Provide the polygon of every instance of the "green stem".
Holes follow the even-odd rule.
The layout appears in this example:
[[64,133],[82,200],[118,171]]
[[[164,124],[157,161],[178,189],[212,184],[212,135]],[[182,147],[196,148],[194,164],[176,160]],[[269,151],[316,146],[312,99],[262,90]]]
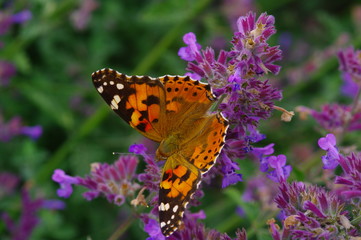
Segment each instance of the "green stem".
[[120,239],[120,238],[126,231],[131,225],[134,221],[135,220],[135,216],[133,215],[131,215],[126,221],[122,223],[108,239],[109,240],[115,240]]

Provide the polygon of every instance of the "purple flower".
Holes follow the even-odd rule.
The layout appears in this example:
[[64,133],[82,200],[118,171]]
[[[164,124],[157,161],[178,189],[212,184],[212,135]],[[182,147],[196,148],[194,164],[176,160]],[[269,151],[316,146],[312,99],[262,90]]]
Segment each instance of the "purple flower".
[[5,224],[5,225],[11,236],[11,239],[15,240],[19,240],[30,239],[32,233],[35,227],[39,224],[40,220],[37,215],[37,212],[42,208],[44,199],[39,199],[31,200],[29,192],[26,190],[22,190],[22,212],[17,224],[13,221],[7,213],[2,213],[1,218]]
[[108,201],[121,206],[124,202],[126,197],[133,197],[136,190],[140,188],[139,184],[135,183],[134,180],[136,176],[135,171],[139,160],[134,156],[128,155],[130,156],[120,156],[118,160],[114,164],[110,165],[104,163],[102,164],[96,163],[92,165],[92,170],[90,175],[84,178],[78,177],[72,177],[65,174],[63,170],[55,169],[52,179],[60,184],[60,188],[57,193],[61,197],[69,197],[72,192],[72,185],[82,185],[90,190],[82,195],[88,200],[91,200],[101,195],[105,196]]
[[342,74],[343,84],[341,88],[341,91],[344,95],[349,96],[353,98],[356,97],[357,94],[360,88],[360,87],[352,78],[351,74],[347,72],[343,72]]
[[[284,213],[286,217],[284,224],[283,233],[288,232],[286,233],[293,237],[287,239],[308,239],[312,236],[312,239],[319,239],[323,237],[326,239],[347,239],[349,233],[344,230],[346,223],[352,216],[348,216],[345,207],[345,203],[340,200],[335,194],[328,192],[322,188],[315,186],[306,186],[305,184],[295,182],[291,184],[285,183],[280,184],[280,191],[275,200],[278,206]],[[359,207],[353,206],[354,210]]]
[[272,63],[281,60],[281,55],[282,53],[278,46],[270,47],[267,43],[268,38],[276,32],[274,25],[275,20],[273,16],[269,16],[265,13],[262,13],[256,21],[256,14],[251,12],[247,16],[239,18],[237,22],[238,28],[238,32],[236,32],[232,42],[235,48],[230,52],[230,56],[234,58],[231,61],[232,64],[242,69],[242,77],[246,78],[270,72],[276,74],[280,71],[280,67]]
[[147,148],[142,144],[134,144],[129,147],[129,152],[136,154],[138,154],[142,155],[146,154]]
[[7,61],[3,60],[0,60],[0,85],[5,86],[9,84],[11,78],[16,74],[16,70],[15,66],[11,63]]
[[58,197],[69,198],[73,191],[72,185],[75,184],[79,184],[79,180],[75,177],[72,177],[68,175],[66,175],[64,171],[60,169],[56,169],[54,172],[54,174],[52,176],[52,180],[60,184],[60,189],[57,190]]
[[261,209],[264,210],[270,210],[274,211],[277,208],[274,202],[274,199],[277,193],[277,187],[276,183],[272,181],[264,175],[259,175],[249,179],[245,184],[246,184],[246,188],[243,194],[243,200],[249,202],[256,202],[260,203]]
[[322,160],[324,165],[324,169],[333,169],[337,167],[338,165],[338,160],[340,156],[340,155],[336,147],[336,137],[332,134],[327,134],[326,137],[323,137],[318,140],[318,144],[320,148],[328,152],[327,153],[325,156],[322,156]]
[[[144,146],[140,145],[132,145],[131,149],[135,150],[135,149],[143,156],[144,160],[146,163],[146,168],[143,173],[139,174],[137,179],[141,182],[143,182],[143,186],[148,190],[152,192],[157,192],[156,197],[158,197],[159,185],[162,171],[160,167],[155,160],[153,154],[153,158],[151,155],[144,153],[146,152],[146,148]],[[142,149],[142,152],[137,150]],[[156,200],[152,202],[156,203]]]
[[3,120],[0,114],[0,141],[9,141],[14,137],[22,134],[28,136],[34,140],[35,140],[41,136],[42,132],[42,127],[38,125],[33,127],[24,126],[20,117],[14,117],[7,122],[7,123],[3,122]]
[[183,41],[188,45],[187,47],[183,47],[179,49],[178,54],[181,58],[182,59],[186,61],[194,61],[197,55],[198,56],[200,53],[201,45],[197,43],[196,37],[194,33],[191,32],[186,34],[183,37]]
[[15,188],[18,184],[20,180],[19,177],[18,177],[14,174],[6,172],[0,172],[0,199],[11,194],[14,190]]
[[356,50],[355,51],[353,47],[349,47],[337,53],[339,59],[340,69],[342,72],[346,72],[350,74],[355,81],[360,83],[361,79],[361,52],[360,50]]
[[98,8],[98,2],[94,0],[82,0],[79,9],[75,10],[71,15],[70,17],[75,28],[79,30],[84,30],[87,26],[91,16],[91,14],[94,10]]
[[31,19],[32,17],[32,15],[30,11],[28,10],[24,10],[12,15],[4,11],[0,12],[0,35],[4,35],[9,29],[13,24],[18,23],[23,23]]
[[289,176],[291,171],[291,167],[290,165],[286,165],[286,156],[284,155],[279,155],[277,156],[271,156],[268,158],[268,162],[270,167],[274,168],[274,170],[269,173],[268,177],[273,181],[281,183],[286,181]]
[[21,131],[22,133],[22,134],[26,135],[35,140],[39,138],[42,134],[42,130],[43,131],[41,126],[39,125],[31,127],[26,126],[22,127]]
[[337,176],[335,180],[335,184],[341,184],[345,186],[345,188],[341,190],[340,195],[343,197],[348,198],[346,199],[357,198],[355,197],[361,198],[361,158],[360,154],[358,154],[352,153],[351,155],[346,157],[342,156],[339,157],[338,161],[343,170],[343,175],[341,176]]
[[361,111],[358,110],[353,112],[351,106],[337,104],[333,103],[334,104],[326,104],[322,106],[320,111],[318,112],[315,110],[305,107],[301,107],[303,106],[297,108],[300,113],[306,115],[310,114],[320,125],[324,129],[329,132],[336,133],[341,133],[345,131],[355,131],[361,129]]
[[222,188],[224,188],[230,185],[232,185],[242,181],[242,175],[235,172],[235,171],[240,169],[237,163],[232,161],[226,154],[222,153],[220,157],[220,158],[222,161],[220,162],[222,167],[223,178],[222,183]]

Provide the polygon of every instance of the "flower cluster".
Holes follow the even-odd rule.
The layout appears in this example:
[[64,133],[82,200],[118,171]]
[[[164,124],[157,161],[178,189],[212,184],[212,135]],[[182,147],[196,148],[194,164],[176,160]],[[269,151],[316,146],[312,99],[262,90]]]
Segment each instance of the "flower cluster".
[[351,106],[347,105],[343,105],[335,103],[330,104],[326,104],[322,106],[320,112],[313,109],[301,106],[298,107],[297,110],[299,112],[304,116],[309,115],[313,117],[317,121],[320,126],[328,132],[332,133],[337,134],[347,131],[356,131],[361,129],[361,110],[359,106],[355,109]]
[[246,154],[252,152],[252,144],[266,138],[256,130],[260,120],[269,118],[274,106],[274,102],[282,98],[281,92],[273,87],[268,80],[263,81],[259,79],[268,73],[277,74],[281,68],[273,63],[281,59],[281,51],[278,46],[269,46],[267,41],[276,31],[274,25],[274,17],[263,13],[257,20],[255,13],[250,12],[247,16],[239,18],[237,22],[238,29],[234,34],[233,40],[231,42],[233,48],[229,51],[221,50],[217,58],[213,49],[209,46],[203,51],[201,46],[196,40],[196,36],[192,33],[188,33],[184,35],[183,39],[187,46],[180,49],[178,53],[182,59],[188,61],[188,65],[187,70],[190,71],[189,75],[196,79],[204,79],[211,85],[214,92],[217,96],[226,96],[219,105],[219,109],[229,121],[232,128],[228,130],[226,144],[220,157],[220,165],[225,167],[217,168],[224,177],[222,185],[224,187],[242,180],[241,175],[235,172],[239,169],[238,164],[234,161],[238,158],[244,158]]
[[133,196],[135,192],[140,188],[140,185],[134,182],[136,176],[135,171],[138,164],[138,159],[134,156],[131,155],[127,156],[120,156],[118,160],[114,164],[110,165],[106,163],[100,164],[99,162],[92,165],[91,175],[84,178],[78,177],[73,177],[66,174],[63,170],[59,169],[55,170],[52,179],[60,184],[60,188],[57,193],[61,197],[67,198],[73,193],[72,185],[80,185],[90,189],[82,195],[88,200],[91,200],[101,195],[103,195],[111,202],[117,205],[121,205],[126,201],[126,197]]
[[[332,193],[328,192],[324,189],[316,186],[307,186],[301,182],[293,182],[292,184],[284,183],[280,186],[280,192],[275,200],[278,206],[282,210],[285,217],[283,222],[284,228],[283,232],[276,230],[280,227],[275,227],[274,223],[271,223],[271,232],[274,239],[348,239],[352,236],[359,236],[360,232],[354,229],[350,221],[351,215],[346,211],[345,204],[338,196]],[[351,212],[356,210],[356,205],[353,209],[349,209]]]

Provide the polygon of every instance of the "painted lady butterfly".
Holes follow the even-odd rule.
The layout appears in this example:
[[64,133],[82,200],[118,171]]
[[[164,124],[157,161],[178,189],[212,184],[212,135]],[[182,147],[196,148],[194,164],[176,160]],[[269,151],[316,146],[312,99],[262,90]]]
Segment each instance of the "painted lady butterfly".
[[93,82],[97,90],[113,111],[126,121],[129,125],[137,130],[146,137],[160,143],[156,153],[157,160],[166,160],[162,174],[159,193],[159,220],[162,233],[166,236],[171,235],[179,226],[182,222],[183,215],[187,204],[200,183],[202,174],[206,173],[214,164],[224,144],[228,123],[221,113],[211,114],[207,113],[212,104],[216,99],[211,90],[209,85],[192,79],[187,76],[165,76],[157,78],[153,78],[146,76],[127,76],[111,69],[103,69],[92,73]]

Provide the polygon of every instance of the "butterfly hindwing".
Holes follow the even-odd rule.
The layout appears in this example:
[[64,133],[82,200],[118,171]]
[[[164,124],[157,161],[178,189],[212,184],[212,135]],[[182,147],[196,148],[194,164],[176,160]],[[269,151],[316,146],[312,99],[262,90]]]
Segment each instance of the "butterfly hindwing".
[[159,195],[159,219],[162,232],[165,236],[169,236],[178,228],[181,223],[182,218],[187,205],[198,186],[201,180],[201,175],[207,172],[214,165],[219,154],[224,145],[225,137],[228,126],[227,120],[219,113],[208,116],[204,118],[205,123],[202,129],[195,138],[181,146],[181,150],[168,158],[164,166]]
[[168,236],[174,232],[178,228],[182,221],[185,209],[191,197],[196,190],[201,179],[201,174],[195,167],[188,163],[184,157],[179,154],[175,154],[169,157],[164,167],[163,174],[160,186],[159,197],[159,203],[158,207],[159,211],[159,222],[163,235]]

